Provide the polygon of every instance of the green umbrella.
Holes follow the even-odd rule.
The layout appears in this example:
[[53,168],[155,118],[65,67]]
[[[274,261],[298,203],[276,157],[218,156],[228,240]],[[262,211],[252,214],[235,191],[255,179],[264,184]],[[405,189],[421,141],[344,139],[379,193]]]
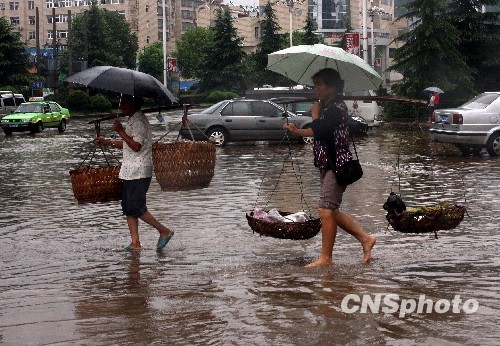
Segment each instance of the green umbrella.
[[378,89],[383,79],[371,66],[358,56],[347,52],[340,48],[328,46],[321,44],[313,45],[298,45],[268,54],[268,64],[267,69],[285,76],[299,84],[313,86],[312,76],[321,69],[330,68],[337,70],[344,81],[344,91],[347,92]]

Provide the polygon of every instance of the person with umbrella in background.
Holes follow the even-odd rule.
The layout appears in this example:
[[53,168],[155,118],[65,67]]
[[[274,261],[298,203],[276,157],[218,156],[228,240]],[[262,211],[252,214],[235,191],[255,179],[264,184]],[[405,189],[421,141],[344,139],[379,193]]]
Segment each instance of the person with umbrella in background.
[[174,232],[159,222],[148,210],[146,204],[146,195],[151,182],[153,169],[152,152],[152,131],[148,120],[141,110],[142,98],[123,94],[121,98],[120,107],[123,114],[129,117],[125,129],[117,118],[112,126],[122,139],[112,140],[97,136],[94,141],[108,146],[123,149],[123,159],[118,178],[123,179],[122,210],[126,216],[132,242],[123,249],[129,251],[137,251],[142,249],[139,237],[139,219],[156,228],[160,234],[157,244],[157,250],[162,250],[173,236]]
[[376,238],[367,234],[349,215],[339,209],[346,187],[338,185],[334,172],[337,159],[329,159],[336,158],[338,151],[344,151],[346,159],[352,158],[348,149],[349,145],[348,139],[349,135],[347,106],[343,101],[337,98],[337,94],[342,94],[344,83],[337,71],[331,68],[325,68],[314,74],[312,78],[314,89],[319,99],[319,103],[312,104],[311,110],[313,121],[310,128],[298,129],[291,123],[286,123],[283,127],[293,135],[305,137],[314,137],[314,165],[319,168],[321,187],[319,205],[319,213],[322,224],[322,248],[320,258],[306,266],[310,267],[324,265],[330,265],[332,261],[332,254],[338,226],[356,238],[362,246],[363,252],[363,263],[368,263],[371,258],[371,251],[376,242]]

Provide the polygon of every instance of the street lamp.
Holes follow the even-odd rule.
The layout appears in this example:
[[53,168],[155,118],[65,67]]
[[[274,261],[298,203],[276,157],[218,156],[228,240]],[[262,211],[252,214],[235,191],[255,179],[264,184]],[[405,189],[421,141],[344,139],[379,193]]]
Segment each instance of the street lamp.
[[304,0],[276,0],[275,4],[288,6],[289,12],[289,35],[290,47],[294,46],[293,45],[292,35],[293,29],[292,21],[293,17],[292,16],[292,12],[294,5],[298,4],[302,4],[306,1]]
[[372,42],[371,47],[371,66],[374,67],[375,59],[375,49],[374,28],[374,15],[377,14],[382,16],[383,15],[387,15],[388,13],[383,10],[383,9],[376,6],[373,6],[369,9],[367,9],[367,14],[370,16],[371,20],[371,38]]

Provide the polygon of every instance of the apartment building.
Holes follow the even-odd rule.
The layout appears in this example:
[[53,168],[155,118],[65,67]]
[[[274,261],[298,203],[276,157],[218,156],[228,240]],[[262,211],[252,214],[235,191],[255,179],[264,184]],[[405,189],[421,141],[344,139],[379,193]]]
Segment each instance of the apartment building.
[[[133,32],[137,33],[139,48],[143,48],[154,42],[163,40],[164,22],[167,46],[167,51],[175,50],[175,40],[188,29],[196,26],[207,27],[213,24],[218,9],[224,4],[229,4],[239,36],[243,38],[243,47],[246,52],[253,52],[261,39],[261,10],[268,0],[256,0],[253,6],[231,6],[233,1],[237,4],[237,0],[94,0],[99,7],[122,14],[130,24]],[[368,61],[381,73],[390,65],[389,46],[399,30],[393,25],[395,0],[272,0],[275,4],[277,18],[283,34],[302,29],[305,25],[307,15],[310,14],[317,26],[317,33],[325,38],[326,44],[337,44],[348,26],[352,27],[354,32],[360,34],[359,45],[363,42],[363,25],[367,26]],[[0,15],[8,21],[27,43],[31,50],[35,50],[38,41],[40,49],[50,51],[54,44],[65,45],[68,37],[68,18],[88,9],[93,0],[0,0]],[[366,1],[367,11],[376,7],[379,12],[370,12],[364,25],[362,15],[363,1]],[[165,10],[165,22],[162,18]]]

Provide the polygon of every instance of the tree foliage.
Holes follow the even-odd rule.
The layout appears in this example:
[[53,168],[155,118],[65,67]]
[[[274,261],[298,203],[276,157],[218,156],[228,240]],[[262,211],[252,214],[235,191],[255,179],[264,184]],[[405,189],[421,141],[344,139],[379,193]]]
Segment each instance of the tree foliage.
[[32,78],[28,70],[30,63],[26,45],[21,39],[21,35],[18,33],[13,31],[10,25],[5,18],[0,17],[0,86],[6,86],[10,85],[14,86],[19,85],[27,85]]
[[136,64],[136,57],[138,49],[138,42],[136,34],[131,32],[131,28],[125,17],[116,12],[100,8],[93,2],[89,9],[77,14],[72,21],[72,33],[71,46],[73,59],[88,60],[88,67],[103,65],[107,65],[130,68],[135,68]]
[[145,73],[149,74],[153,76],[159,80],[163,80],[163,72],[164,68],[163,59],[163,42],[155,42],[147,47],[143,51],[138,54],[138,70]]
[[261,28],[261,39],[257,47],[256,53],[252,56],[254,63],[254,81],[257,85],[270,84],[279,85],[285,83],[290,83],[287,79],[280,75],[271,71],[266,70],[268,59],[268,54],[286,48],[286,41],[284,36],[278,32],[282,29],[281,28],[277,19],[276,12],[274,9],[272,4],[268,2],[264,7],[263,12],[264,19],[260,22]]
[[407,13],[397,19],[406,19],[413,21],[408,32],[401,35],[396,39],[405,43],[402,47],[396,50],[394,56],[394,63],[390,69],[401,72],[405,78],[393,88],[397,94],[415,98],[422,98],[422,90],[429,86],[438,86],[444,90],[460,89],[470,93],[473,89],[472,78],[473,69],[468,66],[459,49],[460,39],[460,33],[452,24],[448,11],[448,4],[446,0],[412,0],[406,4]]
[[203,62],[206,58],[206,53],[210,44],[213,40],[213,31],[208,28],[195,27],[189,29],[180,36],[180,38],[175,41],[176,51],[172,53],[178,60],[179,69],[181,70],[181,75],[186,78],[196,78],[202,74]]
[[304,29],[302,39],[300,44],[311,45],[316,44],[321,42],[323,40],[313,31],[315,30],[315,26],[312,18],[310,14],[309,13],[306,19],[306,23],[303,29]]
[[233,20],[228,8],[224,7],[217,11],[214,27],[209,29],[212,30],[213,40],[207,44],[206,52],[199,71],[200,83],[200,90],[205,92],[215,90],[244,92],[246,88],[242,66],[242,62],[245,55],[242,48],[242,38],[238,37],[237,32],[233,24]]
[[[483,5],[500,5],[500,0],[451,0],[450,13],[451,23],[460,33],[460,42],[458,48],[467,64],[473,69],[474,87],[476,92],[500,90],[500,26],[498,22],[498,12],[490,11],[483,13],[481,9]],[[463,95],[463,98],[467,98],[471,95]]]

